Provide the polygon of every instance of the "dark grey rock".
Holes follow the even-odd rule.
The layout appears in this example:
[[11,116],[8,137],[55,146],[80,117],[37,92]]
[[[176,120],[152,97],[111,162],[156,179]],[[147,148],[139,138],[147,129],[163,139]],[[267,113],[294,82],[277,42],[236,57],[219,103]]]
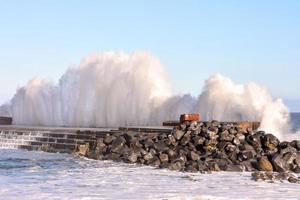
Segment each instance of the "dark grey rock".
[[200,160],[200,156],[195,152],[194,151],[190,151],[189,156],[190,159],[194,161],[199,161]]
[[108,134],[107,134],[104,139],[104,143],[108,145],[112,143],[112,141],[116,139],[116,137],[112,135]]
[[173,135],[176,140],[180,140],[183,136],[185,133],[184,131],[177,129],[173,132]]
[[265,134],[262,140],[262,142],[263,146],[269,150],[273,150],[277,149],[278,144],[279,146],[279,141],[274,135],[270,134]]
[[221,131],[219,139],[220,141],[224,141],[231,142],[233,140],[234,136],[235,135],[228,133],[230,132],[226,130],[222,132]]
[[170,171],[171,170],[180,171],[182,170],[184,166],[182,162],[178,161],[173,163],[172,162],[169,166]]
[[114,140],[113,141],[111,145],[111,147],[110,147],[112,152],[121,154],[124,149],[126,145],[126,141],[124,137],[120,136],[118,137]]

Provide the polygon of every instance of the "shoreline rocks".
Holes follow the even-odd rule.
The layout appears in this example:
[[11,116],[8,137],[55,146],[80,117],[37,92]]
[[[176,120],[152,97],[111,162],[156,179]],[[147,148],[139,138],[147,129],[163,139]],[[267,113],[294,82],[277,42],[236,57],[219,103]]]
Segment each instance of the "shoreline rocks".
[[[282,173],[287,172],[300,173],[300,141],[285,142],[280,142],[276,136],[261,131],[257,131],[250,129],[244,129],[233,124],[214,121],[210,122],[198,122],[194,121],[183,123],[175,127],[171,133],[161,133],[157,134],[145,133],[136,133],[125,130],[122,134],[116,135],[108,134],[98,139],[95,145],[88,148],[85,156],[96,159],[105,160],[111,160],[121,162],[141,164],[154,166],[160,168],[167,168],[171,170],[193,172],[226,171],[265,171],[269,173],[273,171]],[[83,146],[80,150],[83,151]]]

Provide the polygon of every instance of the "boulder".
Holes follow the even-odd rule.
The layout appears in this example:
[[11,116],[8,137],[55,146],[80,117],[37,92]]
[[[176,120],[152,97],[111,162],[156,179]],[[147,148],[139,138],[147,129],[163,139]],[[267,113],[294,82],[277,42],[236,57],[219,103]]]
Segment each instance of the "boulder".
[[111,150],[111,152],[117,153],[121,154],[124,149],[126,145],[126,141],[124,137],[120,136],[118,137],[114,140],[113,141],[110,148]]
[[273,171],[273,167],[271,163],[268,159],[267,157],[260,157],[259,159],[258,157],[257,168],[261,171]]
[[115,136],[108,134],[107,134],[104,139],[104,143],[107,145],[111,144],[113,140],[117,139],[116,138]]
[[134,153],[131,153],[128,157],[129,162],[134,163],[136,163],[138,159],[138,154],[133,152]]
[[200,160],[200,156],[196,153],[198,152],[190,151],[189,156],[190,159],[194,161],[199,161]]
[[226,130],[222,132],[221,131],[219,139],[220,141],[224,141],[231,142],[233,140],[234,136],[235,135],[228,133],[230,132]]
[[177,129],[174,131],[173,130],[173,135],[176,140],[180,140],[183,136],[185,133],[184,131]]
[[159,155],[160,161],[163,163],[167,163],[169,161],[169,157],[168,154],[163,153]]
[[182,162],[178,161],[173,163],[172,162],[169,166],[170,171],[171,170],[180,171],[182,170],[184,166]]
[[262,142],[263,146],[269,150],[272,150],[270,151],[277,149],[278,144],[279,146],[279,140],[276,138],[277,137],[271,134],[267,134],[263,136]]

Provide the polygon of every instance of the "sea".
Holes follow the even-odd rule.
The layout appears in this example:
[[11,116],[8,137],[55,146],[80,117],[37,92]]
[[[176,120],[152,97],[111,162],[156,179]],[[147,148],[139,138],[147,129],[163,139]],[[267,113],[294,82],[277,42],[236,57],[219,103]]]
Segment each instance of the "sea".
[[[153,167],[136,165],[106,161],[98,161],[67,154],[57,153],[49,153],[34,151],[30,151],[15,149],[0,149],[0,200],[21,199],[55,199],[59,200],[64,199],[103,200],[124,199],[133,200],[150,199],[148,200],[159,199],[163,200],[188,199],[202,200],[211,199],[227,200],[250,199],[270,199],[295,200],[300,199],[300,184],[294,184],[286,182],[267,183],[265,182],[256,182],[251,179],[251,173],[221,172],[217,172],[209,174],[176,172],[165,169],[157,169]],[[300,113],[291,113],[291,124],[294,137],[300,139],[300,132],[296,133],[300,128]]]

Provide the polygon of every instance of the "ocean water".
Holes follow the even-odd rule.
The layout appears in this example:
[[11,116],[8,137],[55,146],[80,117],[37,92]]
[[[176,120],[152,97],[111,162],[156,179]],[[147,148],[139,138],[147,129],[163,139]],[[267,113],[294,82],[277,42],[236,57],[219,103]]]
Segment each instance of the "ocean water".
[[[300,184],[292,184],[287,182],[279,183],[274,183],[256,182],[251,179],[251,173],[237,173],[221,172],[209,174],[191,173],[184,173],[158,169],[151,167],[125,164],[108,161],[100,161],[92,160],[67,154],[56,154],[41,152],[12,149],[0,149],[0,199],[100,199],[189,199],[257,199],[300,199]],[[300,114],[292,114],[292,118],[293,128],[298,130],[300,123]],[[300,134],[298,133],[293,135],[300,139]]]

